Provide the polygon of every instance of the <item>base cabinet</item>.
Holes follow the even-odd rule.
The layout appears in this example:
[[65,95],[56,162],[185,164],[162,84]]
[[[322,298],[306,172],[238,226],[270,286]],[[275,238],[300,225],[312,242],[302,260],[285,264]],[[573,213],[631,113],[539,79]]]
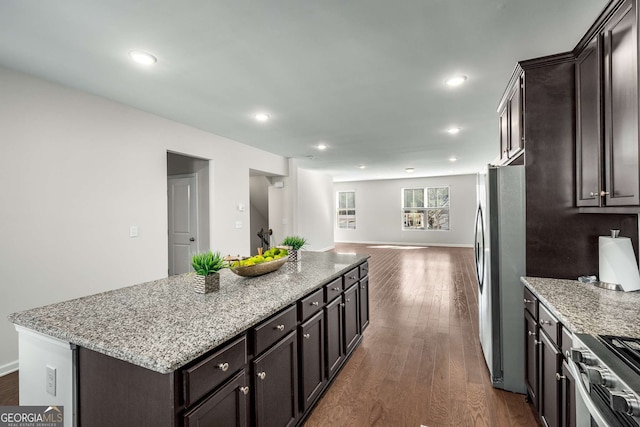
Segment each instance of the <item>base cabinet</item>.
[[199,405],[184,415],[184,427],[248,427],[248,412],[249,388],[247,384],[247,380],[244,369],[233,378],[229,382]]
[[343,296],[344,322],[344,337],[345,341],[344,345],[346,354],[350,354],[357,345],[360,335],[359,311],[358,307],[359,291],[359,285],[355,284],[345,291]]
[[303,413],[311,406],[318,397],[322,391],[326,382],[324,343],[324,311],[317,314],[305,322],[299,327],[300,359],[302,362],[300,368],[300,409]]
[[365,277],[360,280],[359,303],[359,307],[360,311],[359,315],[360,321],[360,333],[362,333],[369,324],[369,293],[368,276]]
[[537,322],[529,312],[525,311],[525,382],[530,400],[536,410],[539,410],[538,391],[538,380],[539,376],[538,369],[539,362],[537,345],[538,341],[538,329]]
[[562,374],[561,378],[562,382],[562,406],[561,406],[563,417],[561,421],[562,427],[577,427],[576,416],[576,395],[575,393],[576,381],[565,361],[562,367]]
[[327,378],[331,379],[339,369],[341,365],[345,355],[343,339],[343,317],[342,302],[341,298],[338,298],[326,306],[325,310],[326,320],[326,340],[325,338],[326,348]]
[[295,330],[252,362],[252,367],[254,386],[255,407],[254,405],[256,425],[262,427],[294,426],[297,419],[298,411],[297,334]]
[[560,388],[561,384],[560,379],[561,372],[562,354],[544,332],[540,331],[540,402],[539,413],[544,425],[548,427],[560,427],[561,414],[560,397]]

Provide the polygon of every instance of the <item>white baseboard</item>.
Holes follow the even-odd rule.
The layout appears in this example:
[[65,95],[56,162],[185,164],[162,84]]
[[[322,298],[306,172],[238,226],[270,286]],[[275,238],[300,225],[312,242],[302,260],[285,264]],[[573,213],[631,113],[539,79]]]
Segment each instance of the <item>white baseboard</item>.
[[473,244],[462,244],[440,243],[435,243],[403,242],[376,241],[346,241],[336,240],[335,243],[357,244],[378,245],[390,245],[407,246],[438,247],[454,247],[473,248]]
[[14,372],[19,370],[19,364],[17,359],[16,361],[0,366],[0,377],[1,377]]

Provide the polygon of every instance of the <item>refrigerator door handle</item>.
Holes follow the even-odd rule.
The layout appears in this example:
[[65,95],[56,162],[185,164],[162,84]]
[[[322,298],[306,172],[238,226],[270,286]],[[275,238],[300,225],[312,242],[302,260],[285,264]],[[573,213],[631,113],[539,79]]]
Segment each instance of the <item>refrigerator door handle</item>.
[[484,248],[485,237],[484,234],[484,222],[483,213],[481,205],[478,205],[476,216],[475,229],[475,233],[474,254],[476,266],[476,273],[480,290],[482,291],[484,280],[485,253]]

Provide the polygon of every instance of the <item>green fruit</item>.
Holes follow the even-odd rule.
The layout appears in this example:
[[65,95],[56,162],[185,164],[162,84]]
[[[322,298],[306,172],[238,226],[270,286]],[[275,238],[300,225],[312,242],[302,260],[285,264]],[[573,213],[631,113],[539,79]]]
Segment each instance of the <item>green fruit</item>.
[[264,260],[265,262],[272,261],[273,259],[273,257],[269,256],[265,257]]

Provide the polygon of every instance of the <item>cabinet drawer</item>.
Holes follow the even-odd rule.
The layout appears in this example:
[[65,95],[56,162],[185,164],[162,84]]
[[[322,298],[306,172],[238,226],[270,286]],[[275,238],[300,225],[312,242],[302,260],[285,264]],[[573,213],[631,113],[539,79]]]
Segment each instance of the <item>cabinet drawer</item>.
[[184,391],[185,405],[187,407],[201,398],[233,375],[246,364],[246,338],[244,336],[229,345],[193,366],[183,370]]
[[539,323],[541,328],[545,331],[552,341],[555,346],[558,347],[559,341],[559,327],[560,325],[555,317],[544,305],[540,304],[539,307]]
[[369,269],[368,262],[365,262],[359,266],[359,274],[360,278],[362,278],[368,275],[369,271]]
[[359,280],[359,268],[357,267],[347,272],[344,276],[344,289],[348,288]]
[[302,322],[314,314],[321,310],[324,304],[324,299],[323,294],[324,290],[321,288],[304,298],[299,301],[298,302],[299,317]]
[[257,355],[285,336],[295,328],[297,322],[296,309],[295,305],[269,319],[253,329],[254,343],[254,354]]
[[247,426],[247,403],[249,399],[248,393],[249,389],[246,384],[246,380],[245,371],[243,370],[219,390],[193,409],[185,414],[184,419],[184,427],[194,427],[214,425],[218,425],[221,419],[225,421],[226,425],[243,426]]
[[332,301],[341,294],[343,289],[342,284],[342,277],[336,279],[324,286],[325,292],[325,301],[328,303]]
[[525,309],[529,311],[532,316],[537,320],[538,318],[538,300],[528,288],[524,286],[524,303]]

